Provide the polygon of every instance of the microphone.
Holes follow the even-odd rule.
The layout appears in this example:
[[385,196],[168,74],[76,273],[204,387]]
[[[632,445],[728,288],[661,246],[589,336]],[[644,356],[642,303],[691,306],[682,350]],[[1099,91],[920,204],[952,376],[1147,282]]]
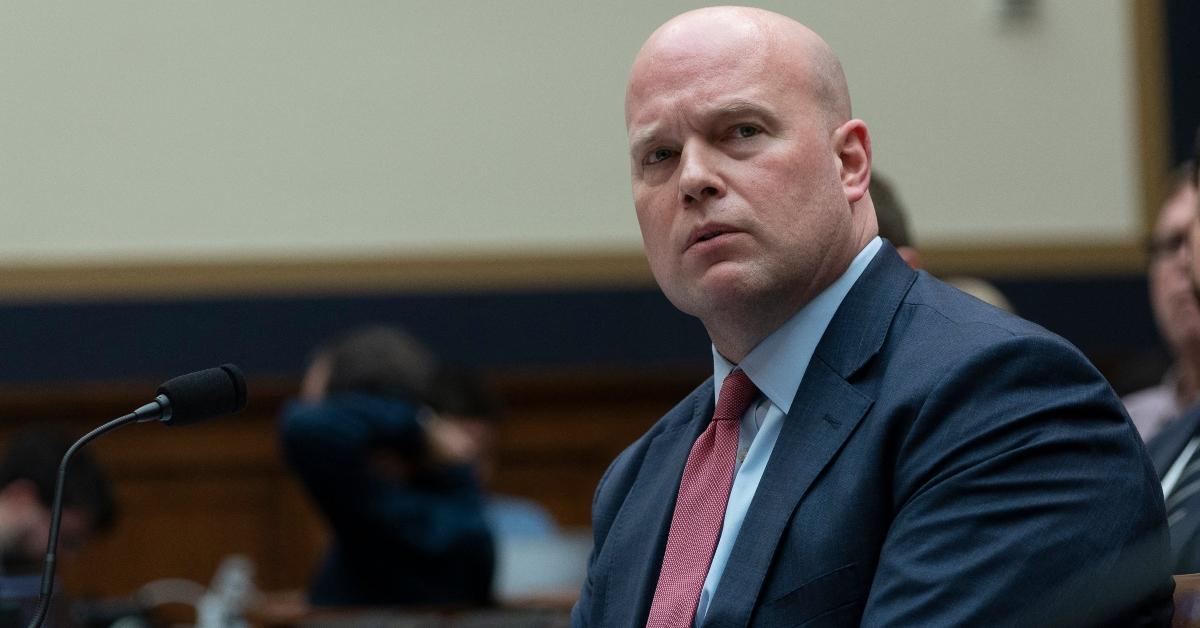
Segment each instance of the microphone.
[[245,407],[247,399],[245,378],[241,370],[235,365],[227,363],[217,367],[194,372],[167,380],[158,388],[155,399],[131,413],[113,420],[84,435],[67,450],[59,466],[51,515],[51,521],[38,606],[28,628],[39,628],[45,620],[53,590],[57,546],[62,509],[62,494],[68,465],[72,455],[90,441],[104,433],[131,422],[139,423],[157,420],[169,426],[190,424],[225,414],[235,413]]
[[179,376],[166,381],[158,388],[155,400],[135,410],[136,422],[145,422],[157,420],[169,426],[189,424],[221,415],[235,413],[246,405],[246,387],[244,375],[236,365],[224,364],[220,366]]

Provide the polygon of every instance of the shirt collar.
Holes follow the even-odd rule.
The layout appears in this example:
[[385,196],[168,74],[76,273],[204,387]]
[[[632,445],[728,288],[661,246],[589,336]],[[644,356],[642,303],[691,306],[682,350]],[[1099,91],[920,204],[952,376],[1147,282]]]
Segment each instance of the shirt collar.
[[791,404],[816,347],[844,298],[881,247],[883,241],[877,236],[860,251],[843,274],[780,327],[761,342],[738,364],[733,364],[720,355],[714,346],[712,350],[714,366],[714,391],[718,400],[723,380],[733,369],[740,366],[763,395],[786,414],[790,412]]

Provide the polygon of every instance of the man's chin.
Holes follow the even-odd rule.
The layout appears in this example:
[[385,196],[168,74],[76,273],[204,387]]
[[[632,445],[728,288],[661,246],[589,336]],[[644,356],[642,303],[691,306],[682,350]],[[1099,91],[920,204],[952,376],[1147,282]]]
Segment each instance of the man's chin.
[[696,288],[713,298],[745,298],[758,290],[757,285],[762,283],[759,272],[756,265],[739,260],[728,260],[719,262],[708,266],[699,277],[696,282]]
[[701,319],[711,316],[726,318],[731,315],[744,314],[756,307],[755,303],[762,303],[761,292],[753,282],[741,281],[710,281],[693,286],[684,299],[671,299],[677,308],[686,313]]

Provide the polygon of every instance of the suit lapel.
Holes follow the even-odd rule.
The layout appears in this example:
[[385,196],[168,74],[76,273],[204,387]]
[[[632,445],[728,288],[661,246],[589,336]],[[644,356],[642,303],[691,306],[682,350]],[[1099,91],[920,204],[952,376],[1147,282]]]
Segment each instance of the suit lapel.
[[1195,570],[1195,557],[1188,551],[1188,547],[1193,547],[1193,540],[1200,529],[1200,516],[1197,516],[1197,512],[1200,507],[1200,493],[1186,499],[1183,505],[1183,517],[1170,531],[1174,564],[1172,569],[1176,573],[1189,573]]
[[608,581],[602,584],[608,600],[603,605],[604,615],[597,624],[604,626],[631,626],[644,624],[653,598],[677,493],[685,464],[693,443],[709,422],[714,408],[712,383],[710,379],[692,395],[693,403],[682,405],[677,412],[691,416],[681,416],[674,426],[659,433],[648,446],[644,459],[652,464],[642,464],[636,479],[618,513],[605,544],[621,550],[620,555],[607,554],[608,566],[599,572],[606,574]]
[[786,419],[757,489],[704,623],[704,628],[742,626],[746,625],[783,533],[793,512],[819,473],[830,461],[870,407],[872,401],[857,391],[821,362],[814,360],[807,372],[796,403]]
[[1195,435],[1200,427],[1200,407],[1185,413],[1151,441],[1148,445],[1148,449],[1157,472],[1161,479],[1181,453],[1190,439]]
[[703,624],[704,628],[746,627],[789,520],[818,475],[828,465],[874,402],[851,384],[852,375],[880,351],[898,307],[917,276],[886,243],[840,305],[809,364],[759,484]]
[[[1171,424],[1150,442],[1148,448],[1156,471],[1161,480],[1179,457],[1188,443],[1200,429],[1200,407],[1187,412]],[[1188,513],[1170,529],[1170,533],[1173,551],[1173,570],[1179,573],[1192,571],[1193,558],[1190,554],[1190,542],[1200,530],[1200,517],[1194,515],[1200,506],[1200,495],[1194,495],[1185,499],[1181,512]]]

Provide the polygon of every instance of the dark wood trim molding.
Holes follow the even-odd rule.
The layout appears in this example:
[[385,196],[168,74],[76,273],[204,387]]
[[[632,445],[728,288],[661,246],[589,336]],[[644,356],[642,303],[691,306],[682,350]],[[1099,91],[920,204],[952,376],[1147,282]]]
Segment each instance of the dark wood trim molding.
[[939,246],[921,247],[921,256],[927,270],[938,276],[971,275],[986,277],[1027,278],[1077,277],[1084,276],[1125,276],[1145,273],[1146,254],[1141,243],[1110,242],[1106,243],[1062,245],[1056,246],[1015,244],[1000,246]]
[[[187,263],[70,264],[0,268],[0,302],[95,301],[118,299],[187,299],[305,295],[365,295],[386,293],[536,291],[651,287],[655,285],[643,255],[637,251],[624,252],[532,255],[477,255],[449,257]],[[928,270],[939,275],[964,274],[1019,277],[1137,274],[1144,269],[1144,255],[1137,243],[1077,243],[1059,246],[1027,245],[931,246],[921,248]]]
[[208,297],[329,294],[333,295],[429,292],[477,292],[642,286],[654,285],[649,268],[640,250],[621,252],[592,252],[581,254],[471,254],[455,256],[400,257],[194,262],[89,263],[0,267],[0,301],[59,300],[105,300],[115,298],[204,298]]
[[1131,147],[1139,157],[1138,161],[1144,235],[1149,235],[1153,227],[1166,185],[1169,163],[1167,97],[1166,39],[1162,0],[1135,0],[1130,5],[1134,61],[1132,86],[1135,90],[1137,146]]

